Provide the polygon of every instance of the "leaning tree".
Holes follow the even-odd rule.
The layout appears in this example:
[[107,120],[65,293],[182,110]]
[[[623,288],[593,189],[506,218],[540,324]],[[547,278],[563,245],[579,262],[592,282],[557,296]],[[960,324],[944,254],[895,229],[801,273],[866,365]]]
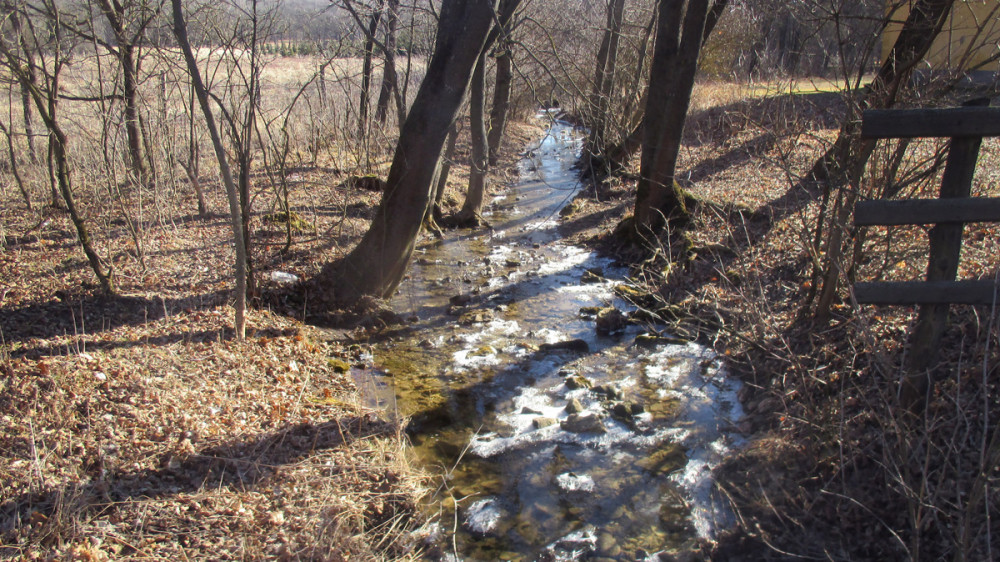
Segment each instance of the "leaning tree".
[[344,259],[326,266],[316,280],[327,303],[350,304],[365,294],[385,299],[393,294],[405,274],[420,230],[432,199],[431,193],[440,169],[441,151],[467,89],[474,68],[496,18],[496,2],[492,0],[444,0],[441,6],[435,48],[423,80],[400,134],[383,196],[370,228],[357,246]]

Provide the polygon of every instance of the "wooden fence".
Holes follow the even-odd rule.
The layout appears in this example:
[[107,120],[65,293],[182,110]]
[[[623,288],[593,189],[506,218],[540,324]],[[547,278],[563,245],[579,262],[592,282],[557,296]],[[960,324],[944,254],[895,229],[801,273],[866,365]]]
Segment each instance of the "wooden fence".
[[997,302],[997,286],[993,280],[956,280],[965,222],[1000,222],[1000,198],[971,198],[971,186],[983,137],[1000,137],[1000,108],[988,107],[989,100],[982,99],[971,101],[958,109],[870,110],[863,114],[862,135],[871,139],[933,137],[952,138],[938,199],[865,201],[856,203],[854,221],[856,226],[932,224],[926,281],[859,283],[854,284],[855,299],[859,304],[920,305],[917,322],[910,337],[910,348],[907,358],[903,400],[912,406],[927,390],[928,370],[936,363],[937,352],[946,324],[949,304],[991,305]]

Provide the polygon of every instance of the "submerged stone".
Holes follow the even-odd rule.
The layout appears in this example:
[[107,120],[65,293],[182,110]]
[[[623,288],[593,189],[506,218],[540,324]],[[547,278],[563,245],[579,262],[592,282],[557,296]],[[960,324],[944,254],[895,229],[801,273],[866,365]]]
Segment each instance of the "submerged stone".
[[497,354],[497,350],[491,346],[487,345],[484,345],[472,351],[468,354],[471,357],[485,357]]
[[610,384],[604,384],[595,387],[591,390],[596,393],[604,396],[611,400],[619,400],[624,396],[620,389]]
[[566,377],[565,383],[568,388],[572,390],[581,389],[581,388],[586,389],[592,388],[593,384],[590,380],[585,377],[577,375]]
[[350,366],[347,362],[340,359],[334,359],[332,358],[327,361],[329,366],[335,373],[345,373],[350,370]]
[[589,352],[589,344],[585,341],[581,339],[573,339],[560,342],[550,343],[544,343],[539,346],[539,351],[558,351],[563,350],[574,351],[584,353]]
[[644,333],[636,336],[635,340],[635,344],[643,347],[650,348],[659,345],[685,345],[688,343],[685,339],[674,336]]
[[463,294],[458,294],[451,297],[449,299],[450,304],[458,306],[464,306],[471,302],[473,297],[467,293],[461,293]]
[[493,312],[487,309],[482,310],[477,310],[464,313],[459,318],[459,323],[463,325],[467,325],[490,322],[494,319]]

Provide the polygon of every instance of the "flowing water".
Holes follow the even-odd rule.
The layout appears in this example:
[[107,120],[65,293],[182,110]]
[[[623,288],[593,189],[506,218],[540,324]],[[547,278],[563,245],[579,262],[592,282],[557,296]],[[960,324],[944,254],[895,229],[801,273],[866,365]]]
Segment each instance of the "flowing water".
[[[710,350],[692,343],[670,344],[641,338],[642,327],[617,321],[631,308],[614,294],[626,273],[610,259],[560,242],[557,215],[579,189],[573,165],[582,139],[572,127],[555,121],[542,141],[525,151],[519,182],[490,204],[485,215],[492,229],[453,232],[418,249],[416,262],[393,303],[393,309],[411,316],[412,330],[373,350],[374,372],[357,373],[374,387],[383,405],[408,416],[414,458],[437,477],[437,489],[427,508],[440,515],[439,545],[444,557],[468,560],[509,560],[644,559],[658,552],[683,550],[728,522],[728,513],[711,489],[710,469],[741,440],[732,425],[742,414],[736,395],[739,383],[727,378],[722,361]],[[601,309],[601,334],[594,318]]]

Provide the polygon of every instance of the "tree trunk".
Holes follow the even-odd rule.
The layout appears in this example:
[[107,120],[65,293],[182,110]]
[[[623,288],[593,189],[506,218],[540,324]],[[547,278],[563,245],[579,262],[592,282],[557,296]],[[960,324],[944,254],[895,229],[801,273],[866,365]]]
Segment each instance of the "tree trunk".
[[674,178],[683,130],[710,8],[709,0],[691,0],[686,3],[680,0],[660,0],[658,25],[644,123],[644,138],[641,161],[641,176],[637,186],[634,221],[634,228],[640,237],[659,231],[669,222],[684,223],[689,217],[684,193]]
[[379,0],[377,5],[369,20],[368,28],[364,47],[361,96],[359,106],[359,137],[363,140],[367,134],[368,119],[372,73],[372,60],[374,52],[374,39],[381,16],[381,10],[384,0]]
[[386,121],[390,99],[395,98],[400,127],[405,119],[405,107],[402,102],[399,92],[398,79],[395,62],[396,40],[398,21],[399,0],[389,0],[387,7],[386,34],[383,56],[384,60],[383,75],[379,96],[377,102],[375,119],[384,125]]
[[456,219],[457,223],[462,226],[478,226],[480,222],[479,214],[484,200],[486,177],[488,169],[488,158],[487,135],[484,115],[485,99],[485,75],[486,55],[483,51],[479,56],[470,86],[470,123],[471,149],[470,176],[466,197],[463,206]]
[[173,12],[174,34],[183,53],[193,85],[211,137],[227,193],[229,203],[236,255],[235,272],[236,292],[235,315],[235,330],[237,339],[245,339],[245,323],[247,267],[247,259],[242,226],[240,201],[228,162],[226,153],[209,102],[208,92],[202,80],[199,68],[188,38],[182,10],[181,0],[171,0]]
[[138,113],[138,68],[135,58],[135,40],[128,36],[125,19],[125,6],[116,1],[112,4],[112,0],[100,0],[100,7],[115,37],[117,44],[115,52],[122,72],[123,82],[124,120],[129,160],[134,176],[139,183],[147,180],[142,151],[142,141]]
[[509,111],[513,78],[512,63],[512,53],[513,43],[504,39],[502,48],[496,57],[496,75],[493,102],[490,113],[490,126],[487,139],[488,149],[488,163],[491,167],[497,164],[500,146],[505,133]]
[[616,72],[617,62],[617,54],[623,18],[625,0],[611,0],[607,6],[606,17],[606,25],[601,45],[597,57],[597,65],[590,103],[591,113],[591,129],[587,143],[587,151],[592,157],[600,157],[605,152],[605,133],[609,118],[610,104]]
[[[592,159],[592,166],[585,170],[585,174],[592,172],[598,177],[618,172],[624,169],[632,157],[642,146],[644,135],[645,114],[643,113],[627,136],[618,144],[607,149],[605,156],[598,158]],[[715,0],[707,15],[702,35],[701,46],[704,46],[725,10],[730,0]],[[655,14],[649,25],[656,23],[660,18]],[[644,95],[647,105],[649,101],[649,88]],[[641,64],[637,71],[641,71]]]
[[29,151],[29,157],[32,164],[37,165],[39,161],[34,140],[34,132],[32,124],[32,118],[30,85],[33,80],[35,62],[33,52],[29,47],[27,40],[23,33],[19,16],[16,11],[12,11],[9,16],[19,44],[26,61],[25,67],[28,80],[19,80],[25,132]]
[[411,110],[400,135],[382,200],[370,228],[357,247],[341,262],[328,266],[320,275],[330,303],[349,304],[365,294],[387,299],[395,292],[407,269],[421,225],[428,209],[433,182],[439,170],[441,151],[469,83],[477,59],[494,19],[494,2],[486,0],[444,0],[440,11],[435,50]]
[[863,168],[872,151],[863,145],[867,142],[874,146],[873,141],[865,141],[860,138],[861,113],[866,109],[887,109],[895,104],[899,91],[909,79],[915,67],[922,60],[941,31],[950,13],[954,0],[916,0],[891,50],[876,76],[843,124],[834,145],[815,163],[808,176],[816,181],[830,181],[843,176],[852,167],[859,165],[850,161],[852,157],[865,159],[859,164]]
[[120,60],[123,76],[124,111],[127,145],[132,169],[138,182],[145,182],[147,174],[144,164],[142,149],[142,138],[140,130],[138,111],[138,80],[136,64],[134,58],[134,45],[119,45]]
[[442,223],[443,217],[443,213],[441,207],[441,203],[449,175],[456,147],[459,130],[457,121],[452,124],[448,133],[447,142],[444,153],[441,159],[440,171],[438,176],[433,199],[431,217],[436,224]]
[[7,127],[4,123],[0,122],[0,127],[6,138],[11,172],[21,193],[28,211],[33,211],[33,205],[30,194],[21,175],[16,152],[13,140],[13,131]]

